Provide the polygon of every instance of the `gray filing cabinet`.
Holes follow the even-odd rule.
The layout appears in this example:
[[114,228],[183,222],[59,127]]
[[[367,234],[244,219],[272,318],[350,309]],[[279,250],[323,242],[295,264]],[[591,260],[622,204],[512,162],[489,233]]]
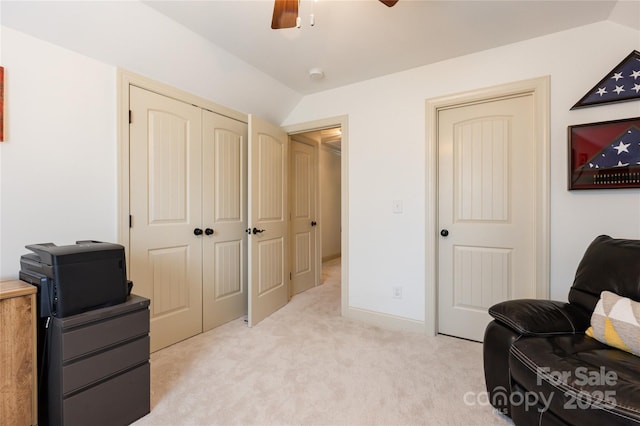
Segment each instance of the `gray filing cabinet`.
[[51,319],[49,334],[49,350],[48,359],[45,363],[47,381],[45,390],[47,407],[40,410],[40,423],[51,426],[62,425],[105,425],[112,426],[129,424],[150,412],[149,320],[149,299],[132,294],[125,303],[98,309],[71,316]]

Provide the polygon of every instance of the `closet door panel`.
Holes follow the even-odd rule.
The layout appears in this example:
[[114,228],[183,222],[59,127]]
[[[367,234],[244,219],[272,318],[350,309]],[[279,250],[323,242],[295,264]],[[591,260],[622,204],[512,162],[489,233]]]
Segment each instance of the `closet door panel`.
[[210,230],[203,240],[203,327],[205,331],[247,314],[247,235],[245,231],[248,225],[246,216],[247,206],[247,124],[207,111],[203,111],[203,224],[205,231]]
[[151,350],[154,351],[202,332],[202,238],[193,233],[202,225],[202,164],[201,160],[202,140],[202,124],[200,108],[131,85],[130,93],[131,123],[130,128],[130,210],[131,218],[129,260],[130,264],[129,277],[134,283],[134,293],[150,299],[150,324]]

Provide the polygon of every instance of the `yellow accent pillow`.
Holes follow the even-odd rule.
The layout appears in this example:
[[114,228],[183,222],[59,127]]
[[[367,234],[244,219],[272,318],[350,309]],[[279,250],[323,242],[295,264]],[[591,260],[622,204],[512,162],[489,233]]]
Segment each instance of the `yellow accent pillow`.
[[608,291],[603,291],[591,317],[591,326],[584,332],[589,336],[605,344],[634,354],[640,357],[640,303]]

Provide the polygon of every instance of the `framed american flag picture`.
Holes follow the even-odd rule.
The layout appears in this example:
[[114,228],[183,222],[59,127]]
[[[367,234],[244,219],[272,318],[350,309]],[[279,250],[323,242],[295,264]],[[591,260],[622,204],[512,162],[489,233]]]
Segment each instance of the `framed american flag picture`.
[[640,188],[640,117],[579,125],[568,126],[569,164],[568,189]]

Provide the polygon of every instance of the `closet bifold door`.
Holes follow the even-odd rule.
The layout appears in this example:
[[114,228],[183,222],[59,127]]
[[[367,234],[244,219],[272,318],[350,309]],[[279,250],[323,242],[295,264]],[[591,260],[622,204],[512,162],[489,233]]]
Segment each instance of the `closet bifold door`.
[[202,332],[202,243],[204,236],[200,234],[202,223],[202,114],[201,108],[130,85],[130,209],[131,219],[129,256],[130,264],[129,278],[134,282],[134,293],[150,299],[150,327],[151,351],[157,350]]
[[202,222],[205,233],[202,243],[203,268],[203,332],[247,314],[247,308],[247,213],[247,124],[203,109],[203,133],[202,156],[203,173],[202,188]]

